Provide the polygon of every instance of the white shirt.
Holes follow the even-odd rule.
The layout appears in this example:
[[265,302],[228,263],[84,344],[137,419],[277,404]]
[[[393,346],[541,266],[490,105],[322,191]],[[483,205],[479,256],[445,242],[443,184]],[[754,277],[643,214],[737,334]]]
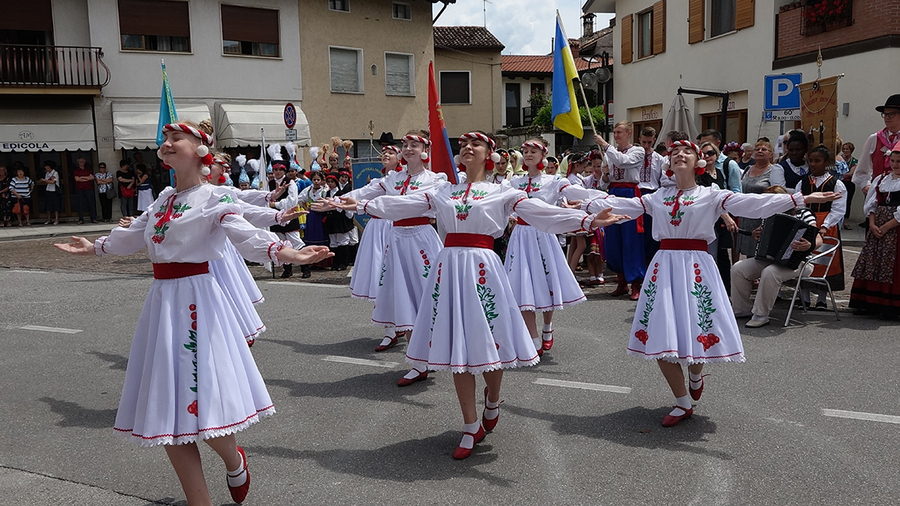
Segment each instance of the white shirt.
[[[846,186],[839,180],[837,179],[834,192],[841,192],[841,197],[837,200],[831,202],[831,207],[829,212],[822,224],[822,227],[829,228],[838,224],[845,214],[847,194]],[[830,178],[835,176],[828,173],[822,175],[813,177],[817,188]],[[794,188],[794,192],[801,192],[802,181]]]
[[639,146],[632,146],[623,151],[618,149],[610,144],[605,151],[606,161],[610,168],[610,173],[609,180],[610,184],[621,183],[640,183],[640,172],[643,166],[645,152],[643,148]]
[[[900,177],[895,178],[891,173],[886,173],[875,178],[872,182],[872,187],[866,196],[866,200],[863,207],[863,211],[867,217],[876,211],[878,205],[876,188],[883,192],[896,192],[900,191]],[[894,214],[894,218],[900,221],[900,206],[898,206]]]

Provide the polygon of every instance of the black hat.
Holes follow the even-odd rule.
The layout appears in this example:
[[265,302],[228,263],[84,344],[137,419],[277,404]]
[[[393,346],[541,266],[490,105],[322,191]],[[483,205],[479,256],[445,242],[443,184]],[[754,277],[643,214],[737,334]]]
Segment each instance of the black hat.
[[878,106],[875,108],[877,112],[883,113],[885,108],[891,108],[900,109],[900,94],[896,94],[889,97],[886,102],[883,106]]
[[393,136],[392,132],[382,132],[382,133],[379,139],[379,143],[383,145],[395,145],[396,142]]

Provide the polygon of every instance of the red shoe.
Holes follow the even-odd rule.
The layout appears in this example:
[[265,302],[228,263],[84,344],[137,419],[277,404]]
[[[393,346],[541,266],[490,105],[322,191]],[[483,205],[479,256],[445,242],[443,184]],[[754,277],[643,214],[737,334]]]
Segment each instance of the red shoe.
[[635,301],[639,300],[641,289],[641,283],[632,283],[630,298],[630,300]]
[[693,412],[693,408],[686,409],[678,406],[674,406],[674,409],[682,410],[684,414],[675,416],[668,414],[663,418],[662,422],[662,426],[667,427],[671,427],[676,425],[683,420],[691,417]]
[[[485,386],[484,393],[485,407],[482,416],[482,426],[486,432],[491,432],[496,426],[499,420],[499,412],[497,417],[491,420],[486,419],[484,415],[484,411],[491,410],[499,410],[499,405],[493,408],[487,408],[488,396],[488,388]],[[503,401],[501,399],[500,403],[501,405]]]
[[542,357],[544,353],[544,349],[543,346],[541,346],[536,349],[538,357]]
[[375,351],[378,352],[382,352],[387,350],[391,348],[397,344],[398,343],[398,339],[396,336],[392,338],[388,344],[379,344],[379,345],[375,347]]
[[246,341],[248,342],[247,343],[248,347],[252,347],[255,342],[255,339],[250,339]]
[[483,426],[479,426],[478,432],[474,433],[464,432],[463,435],[471,435],[474,439],[473,448],[468,449],[457,446],[453,453],[453,458],[457,460],[467,459],[472,453],[474,449],[474,444],[478,444],[480,442],[484,439],[486,434],[485,430]]
[[419,381],[426,379],[428,375],[428,371],[424,371],[419,373],[419,375],[411,379],[403,377],[399,379],[397,383],[398,387],[403,387],[411,385]]
[[[548,332],[546,332],[542,331],[542,346],[543,350],[547,350],[547,351],[551,350],[552,347],[554,342],[552,334],[553,332],[552,330]],[[543,334],[550,334],[551,338],[547,340],[543,338]]]
[[624,295],[628,292],[628,284],[623,280],[619,280],[617,287],[614,291],[610,293],[611,296],[616,297]]
[[696,401],[700,399],[704,388],[705,383],[703,379],[705,376],[704,374],[701,378],[701,386],[697,389],[690,388],[690,381],[689,384],[689,393],[692,399]]
[[241,455],[243,463],[243,472],[247,473],[246,480],[243,485],[236,487],[228,486],[232,499],[234,502],[239,504],[243,502],[247,495],[250,487],[250,477],[247,460],[243,449],[239,446],[237,446],[237,450]]

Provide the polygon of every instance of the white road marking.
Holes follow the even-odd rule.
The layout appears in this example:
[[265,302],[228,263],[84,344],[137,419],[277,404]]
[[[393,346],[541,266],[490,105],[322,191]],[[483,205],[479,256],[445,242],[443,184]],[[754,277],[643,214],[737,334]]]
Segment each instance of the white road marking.
[[298,282],[287,282],[269,281],[265,283],[270,285],[287,286],[291,286],[314,287],[323,287],[340,288],[348,290],[348,285],[341,285],[322,283]]
[[362,359],[350,357],[338,356],[327,356],[321,359],[327,361],[359,365],[363,365],[387,368],[396,368],[400,363]]
[[832,417],[854,419],[858,420],[882,422],[887,423],[900,424],[900,416],[880,414],[875,413],[859,412],[839,410],[829,409],[822,409],[822,415]]
[[570,388],[598,391],[603,391],[624,394],[629,394],[633,390],[629,387],[626,387],[607,385],[551,379],[539,378],[532,383],[534,384]]
[[12,273],[37,274],[47,274],[51,273],[49,271],[33,270],[12,269],[5,272]]
[[61,333],[68,334],[73,334],[83,332],[79,329],[74,329],[51,327],[32,325],[26,325],[18,328],[25,330],[49,332]]

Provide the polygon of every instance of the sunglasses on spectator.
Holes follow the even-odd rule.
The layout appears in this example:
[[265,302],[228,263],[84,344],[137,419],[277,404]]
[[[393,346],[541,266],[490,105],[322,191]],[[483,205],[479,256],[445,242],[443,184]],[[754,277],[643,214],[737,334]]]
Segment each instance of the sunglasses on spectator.
[[716,156],[718,155],[714,150],[704,151],[703,154],[706,156]]

